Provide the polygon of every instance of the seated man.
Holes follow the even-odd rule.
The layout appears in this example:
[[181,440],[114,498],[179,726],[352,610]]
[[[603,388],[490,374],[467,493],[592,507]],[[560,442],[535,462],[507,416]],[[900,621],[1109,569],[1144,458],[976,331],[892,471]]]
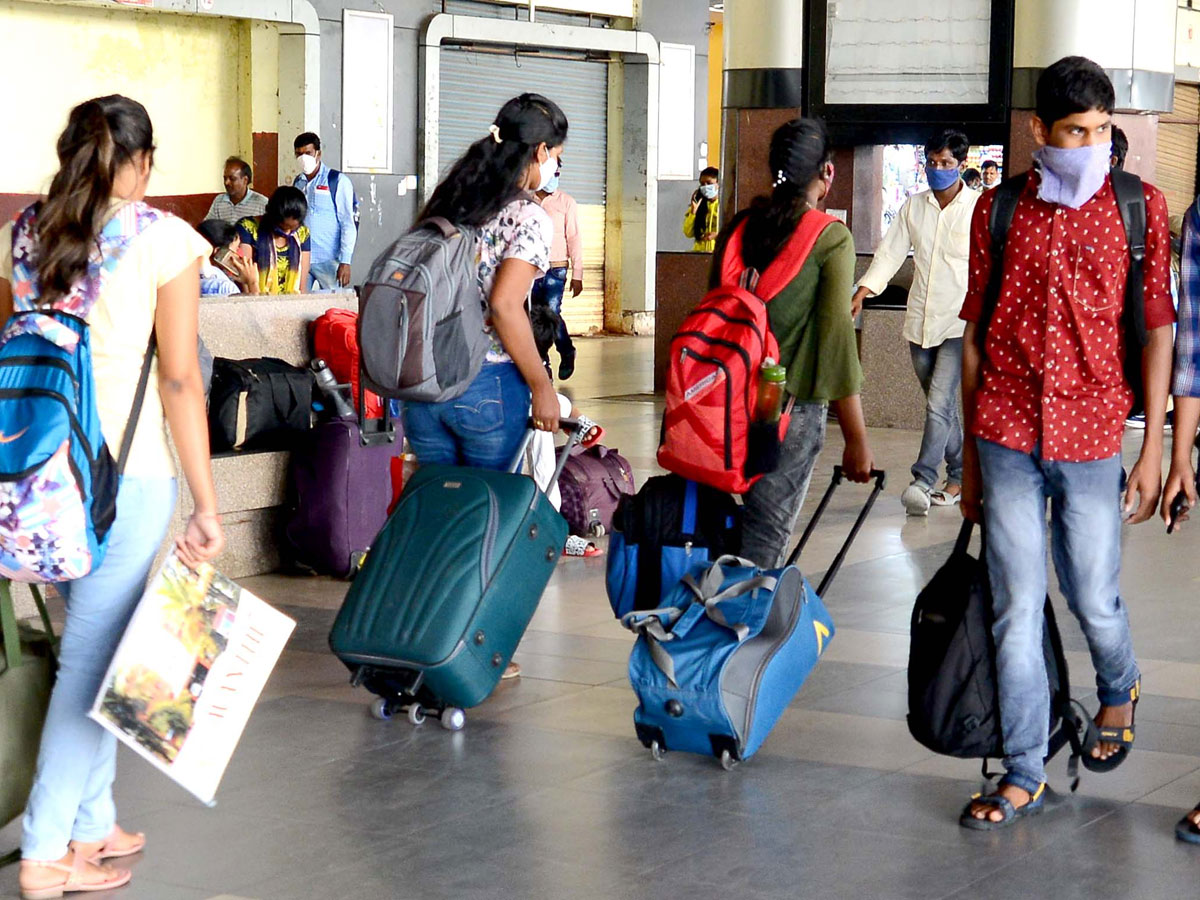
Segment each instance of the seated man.
[[250,189],[252,178],[252,170],[250,165],[239,157],[230,156],[225,163],[223,180],[226,192],[215,197],[204,220],[218,220],[233,224],[243,218],[262,215],[266,208],[267,198],[262,194]]

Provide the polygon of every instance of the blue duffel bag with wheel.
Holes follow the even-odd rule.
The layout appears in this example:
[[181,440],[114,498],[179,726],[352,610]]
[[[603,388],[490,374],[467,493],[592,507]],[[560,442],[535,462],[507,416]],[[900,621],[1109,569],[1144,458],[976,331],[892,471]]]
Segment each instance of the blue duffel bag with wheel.
[[715,756],[726,769],[755,755],[834,637],[834,624],[822,599],[886,481],[884,472],[874,472],[875,487],[817,591],[794,564],[842,477],[840,469],[785,567],[765,571],[746,559],[728,555],[692,566],[677,585],[667,591],[658,609],[626,613],[620,621],[638,636],[629,660],[629,678],[640,703],[633,715],[638,739],[660,760],[669,749]]

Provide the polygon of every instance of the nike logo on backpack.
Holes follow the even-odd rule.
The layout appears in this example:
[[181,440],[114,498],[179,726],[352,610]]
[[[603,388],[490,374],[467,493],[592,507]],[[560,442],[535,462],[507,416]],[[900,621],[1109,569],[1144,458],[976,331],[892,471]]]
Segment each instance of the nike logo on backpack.
[[6,444],[17,440],[25,434],[29,430],[28,426],[19,432],[11,437],[6,436],[0,431],[0,444]]

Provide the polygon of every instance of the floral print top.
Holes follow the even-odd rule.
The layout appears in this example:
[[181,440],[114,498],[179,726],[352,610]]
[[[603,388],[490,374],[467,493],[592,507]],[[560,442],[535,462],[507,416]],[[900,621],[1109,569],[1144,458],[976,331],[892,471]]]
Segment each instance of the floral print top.
[[549,214],[530,197],[520,197],[507,205],[495,216],[479,229],[477,253],[477,279],[484,305],[486,328],[491,340],[486,362],[507,362],[511,359],[492,329],[490,318],[487,314],[491,294],[500,265],[506,259],[515,258],[530,263],[542,274],[549,268],[551,239],[553,232],[553,225]]

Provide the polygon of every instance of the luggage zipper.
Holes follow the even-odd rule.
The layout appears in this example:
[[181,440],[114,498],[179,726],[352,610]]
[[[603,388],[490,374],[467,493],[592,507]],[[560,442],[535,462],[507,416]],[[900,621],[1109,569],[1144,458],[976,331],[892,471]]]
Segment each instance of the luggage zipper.
[[[89,442],[77,418],[71,410],[71,404],[68,398],[59,392],[44,388],[31,388],[14,388],[0,389],[0,399],[20,399],[31,396],[44,396],[55,400],[63,405],[66,409],[71,430],[75,437],[84,448],[85,454],[89,461],[95,461],[95,455]],[[28,473],[5,476],[0,476],[0,481],[9,480],[18,480]]]
[[482,592],[486,593],[491,575],[491,561],[495,545],[498,513],[496,496],[490,485],[486,485],[488,494],[489,508],[487,526],[482,549],[482,559],[481,584]]
[[680,352],[684,356],[690,356],[694,359],[717,366],[725,375],[726,409],[724,420],[724,457],[725,467],[728,471],[733,468],[732,455],[732,429],[730,411],[732,403],[732,386],[727,366],[717,358],[698,353],[685,345]]
[[803,593],[803,583],[801,583],[801,602],[795,605],[785,633],[787,637],[779,643],[772,653],[768,655],[758,669],[753,680],[746,712],[746,719],[744,723],[744,730],[741,740],[742,747],[739,747],[739,752],[743,747],[751,726],[751,718],[757,704],[757,696],[761,681],[766,669],[782,647],[794,632],[798,622],[803,605],[807,602]]
[[695,311],[714,315],[726,322],[730,324],[738,324],[743,325],[751,329],[759,339],[760,344],[766,345],[762,333],[757,326],[752,320],[744,318],[731,316],[719,309],[714,307],[699,307]]

